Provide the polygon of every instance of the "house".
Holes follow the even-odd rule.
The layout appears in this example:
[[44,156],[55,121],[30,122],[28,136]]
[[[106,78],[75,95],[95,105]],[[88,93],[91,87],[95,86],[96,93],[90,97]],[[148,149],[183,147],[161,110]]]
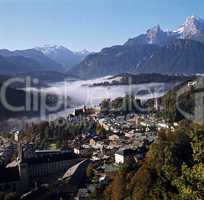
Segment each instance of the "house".
[[89,140],[89,144],[92,146],[95,146],[97,142],[96,140],[92,138],[92,139]]
[[121,150],[118,150],[115,154],[115,163],[118,164],[123,164],[130,159],[133,158],[134,152],[132,149],[125,149]]
[[[61,180],[61,183],[58,189],[59,193],[66,194],[70,194],[68,193],[74,194],[72,193],[77,193],[79,187],[84,184],[85,179],[86,175],[86,170],[89,164],[90,164],[90,160],[86,159],[79,162],[73,166],[72,166],[66,171]],[[67,199],[69,199],[68,197]]]
[[84,108],[75,109],[73,115],[77,117],[90,115],[95,113],[95,110],[92,108],[88,108],[85,106],[82,107]]
[[66,199],[75,199],[74,197],[77,193],[81,185],[84,185],[85,181],[84,182],[86,175],[86,170],[91,161],[87,160],[81,160],[81,161],[76,164],[76,163],[70,167],[68,169],[61,178],[58,178],[58,181],[51,183],[51,187],[50,189],[50,185],[44,184],[39,187],[37,187],[34,189],[21,196],[21,200],[48,199],[46,200],[55,199]]
[[107,185],[109,183],[110,179],[108,176],[105,175],[99,178],[99,183],[102,185]]
[[103,118],[104,119],[100,119],[99,122],[100,126],[102,127],[107,131],[111,130],[110,129],[110,125],[107,121],[107,120]]
[[130,138],[136,137],[134,136],[136,135],[134,131],[135,130],[132,130],[127,133],[125,133],[125,137]]
[[77,196],[73,199],[78,200],[88,200],[89,198],[89,193],[87,188],[80,188],[78,191]]
[[120,138],[118,135],[114,134],[110,136],[109,135],[109,140],[112,141],[118,141]]
[[74,149],[74,153],[78,155],[87,156],[91,155],[92,154],[92,150],[91,147],[90,149],[88,145],[87,147],[82,145],[83,146],[75,147]]
[[80,160],[79,156],[73,152],[72,151],[52,150],[36,150],[30,147],[30,144],[29,147],[29,154],[25,153],[25,149],[20,143],[19,145],[17,162],[21,179],[25,189],[29,187],[28,186],[33,184],[38,180],[44,177],[48,177],[49,175],[53,175],[59,172],[59,171],[63,171],[65,170]]
[[86,108],[84,105],[84,107],[79,109],[75,109],[73,115],[77,117],[82,116],[84,116],[86,112]]
[[35,157],[30,158],[26,159],[22,158],[22,160],[19,160],[19,165],[28,171],[25,173],[29,174],[29,179],[34,179],[32,178],[47,176],[51,174],[53,174],[61,170],[65,170],[71,165],[75,163],[77,159],[79,159],[77,155],[70,151],[63,151],[57,150],[55,151],[44,150],[40,151],[35,151]]

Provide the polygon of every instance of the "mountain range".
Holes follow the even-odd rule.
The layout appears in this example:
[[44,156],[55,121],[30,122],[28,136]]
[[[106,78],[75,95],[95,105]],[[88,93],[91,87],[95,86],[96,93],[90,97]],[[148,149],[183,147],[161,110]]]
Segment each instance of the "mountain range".
[[37,47],[32,49],[20,50],[10,51],[6,49],[0,49],[0,74],[4,74],[11,75],[15,74],[32,72],[37,71],[50,71],[65,72],[75,65],[79,64],[89,53],[86,49],[81,52],[73,52],[66,48],[62,46],[49,46],[47,45],[43,47]]
[[165,31],[158,25],[154,26],[153,28],[149,29],[145,33],[127,40],[123,45],[119,45],[106,48],[97,53],[91,53],[86,50],[79,52],[74,52],[63,46],[52,45],[46,45],[42,47],[36,47],[31,49],[10,51],[6,49],[0,49],[0,74],[13,75],[21,73],[30,73],[44,71],[54,71],[68,74],[87,79],[109,75],[115,75],[121,73],[150,73],[173,74],[189,74],[204,73],[204,20],[198,17],[192,16],[187,18],[183,25],[181,25],[178,29],[171,31]]
[[63,46],[59,46],[55,45],[54,46],[48,45],[46,45],[42,47],[36,47],[35,49],[40,51],[41,52],[49,58],[55,61],[56,62],[61,64],[65,71],[69,70],[69,69],[78,64],[88,55],[91,53],[89,51],[85,49],[79,52],[74,52],[70,50]]
[[163,31],[159,25],[157,25],[150,29],[148,29],[146,33],[138,36],[134,38],[128,40],[125,44],[125,45],[130,46],[134,46],[140,44],[155,44],[161,46],[165,45],[177,39],[190,39],[204,43],[204,20],[198,17],[192,16],[191,16],[186,19],[185,23],[176,30],[172,31]]
[[43,53],[34,49],[22,50],[10,51],[5,49],[1,49],[3,50],[0,50],[0,73],[3,74],[11,74],[22,73],[39,70],[49,70],[58,71],[62,70],[62,66],[58,63],[45,56]]
[[186,19],[185,23],[176,30],[172,31],[165,31],[158,25],[150,29],[148,29],[146,33],[128,40],[125,44],[102,49],[101,52],[87,56],[77,67],[73,68],[70,72],[84,78],[92,78],[107,75],[112,75],[120,73],[153,73],[176,74],[187,74],[204,73],[204,20],[195,16],[191,16]]

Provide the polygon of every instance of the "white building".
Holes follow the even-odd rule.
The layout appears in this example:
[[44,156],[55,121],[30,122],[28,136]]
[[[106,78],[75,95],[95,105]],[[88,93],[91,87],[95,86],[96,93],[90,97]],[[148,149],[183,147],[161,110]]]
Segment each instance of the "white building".
[[125,150],[120,150],[115,153],[115,163],[118,164],[123,164],[128,160],[133,157],[133,152],[134,154],[133,150],[129,149],[123,149]]

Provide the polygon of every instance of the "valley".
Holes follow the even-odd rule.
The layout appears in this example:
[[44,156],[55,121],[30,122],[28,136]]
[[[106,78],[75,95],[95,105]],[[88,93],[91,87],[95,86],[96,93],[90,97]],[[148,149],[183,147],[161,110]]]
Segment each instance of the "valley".
[[[162,28],[159,24],[150,28],[158,19],[158,14],[161,10],[154,15],[150,15],[158,5],[149,1],[142,6],[134,1],[134,6],[130,6],[130,1],[126,1],[118,11],[122,1],[97,1],[100,7],[95,5],[96,1],[77,1],[29,2],[22,1],[18,5],[12,2],[8,5],[13,5],[12,19],[4,12],[0,12],[1,16],[8,16],[1,22],[6,24],[9,31],[0,28],[0,33],[2,32],[0,52],[0,200],[189,200],[199,200],[204,199],[204,155],[204,24],[204,19],[194,16],[188,16],[182,25],[178,26],[176,19],[181,19],[180,14],[184,15],[183,11],[165,18],[164,13],[168,13],[171,3],[167,4],[161,17]],[[16,39],[3,40],[11,35]],[[5,0],[0,6],[8,6]],[[186,2],[178,7],[186,7]],[[52,9],[51,13],[47,12],[47,8]],[[190,5],[187,10],[193,10]],[[101,16],[95,17],[102,11]],[[16,12],[19,8],[23,12]],[[177,8],[172,10],[177,13]]]

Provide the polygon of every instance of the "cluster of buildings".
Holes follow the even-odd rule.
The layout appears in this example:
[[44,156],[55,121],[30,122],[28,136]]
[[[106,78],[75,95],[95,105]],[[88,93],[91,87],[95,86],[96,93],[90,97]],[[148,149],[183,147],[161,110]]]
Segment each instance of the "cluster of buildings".
[[[100,126],[105,130],[105,134],[101,133],[89,133],[76,137],[74,142],[72,142],[72,148],[74,145],[74,152],[80,156],[87,157],[94,162],[98,161],[102,161],[104,163],[115,165],[120,163],[123,164],[128,156],[127,153],[117,153],[120,152],[131,152],[136,162],[143,157],[148,147],[155,139],[157,137],[158,123],[157,119],[148,115],[142,115],[131,114],[123,116],[117,116],[114,118],[109,116],[101,118],[99,116],[96,120]],[[120,162],[119,157],[123,157]],[[162,122],[159,124],[163,124]]]
[[78,190],[78,199],[88,199],[89,194],[93,192],[97,187],[102,187],[107,184],[111,181],[110,175],[116,172],[121,165],[127,162],[135,163],[136,166],[144,158],[149,146],[157,137],[158,129],[166,128],[169,126],[162,120],[160,120],[152,115],[140,114],[142,115],[134,114],[128,114],[126,115],[119,115],[115,116],[105,115],[98,115],[95,119],[100,126],[104,129],[105,133],[91,133],[83,134],[75,139],[75,143],[74,152],[80,156],[85,156],[89,158],[96,166],[94,170],[96,177],[97,177],[94,183],[89,183],[83,187]]
[[[17,150],[18,154],[17,159],[5,166],[1,167],[0,171],[4,171],[4,175],[0,175],[0,191],[10,191],[24,193],[33,188],[37,188],[41,185],[48,183],[52,189],[54,191],[48,195],[50,199],[54,198],[49,195],[59,195],[60,194],[66,198],[68,194],[74,199],[86,199],[88,191],[93,190],[93,185],[87,185],[87,187],[78,185],[85,173],[87,167],[90,162],[97,163],[96,173],[100,184],[106,183],[109,174],[117,170],[120,165],[125,163],[129,160],[135,163],[137,163],[144,158],[150,144],[156,139],[159,126],[164,126],[165,123],[152,116],[143,114],[130,114],[113,116],[97,114],[90,109],[83,108],[75,111],[74,115],[69,115],[67,119],[70,122],[80,123],[83,119],[89,119],[93,121],[101,128],[102,132],[92,131],[88,130],[67,141],[67,150],[36,150],[34,143],[22,144],[19,141]],[[22,199],[29,199],[33,195],[35,196],[39,189],[35,189],[29,193],[23,194]],[[36,196],[43,195],[49,189],[45,189]],[[16,135],[16,141],[18,141],[18,137]]]
[[12,192],[23,193],[31,189],[36,187],[40,184],[45,183],[51,183],[61,177],[62,177],[65,172],[71,167],[78,163],[82,160],[79,156],[72,151],[50,150],[35,150],[32,144],[23,144],[25,145],[18,144],[18,155],[17,159],[10,163],[6,165],[2,165],[0,168],[0,191],[8,192]]
[[[18,137],[19,132],[14,133],[14,143],[0,136],[0,156],[2,163],[0,166],[0,191],[11,192],[16,192],[22,194],[22,200],[38,199],[37,197],[45,195],[43,199],[88,199],[89,193],[94,191],[94,187],[106,184],[110,181],[110,174],[115,172],[120,165],[130,161],[137,164],[143,159],[150,145],[157,137],[158,130],[168,128],[172,129],[178,125],[176,123],[171,127],[163,120],[149,114],[138,114],[134,113],[124,114],[114,114],[110,112],[107,114],[102,114],[99,110],[84,107],[75,110],[74,113],[69,115],[66,120],[67,124],[87,122],[92,122],[98,126],[100,130],[85,130],[72,139],[67,139],[66,144],[67,150],[37,150],[34,143],[28,143],[21,144]],[[98,177],[94,184],[87,183],[81,184],[85,180],[86,169],[90,163],[95,164],[95,173]],[[157,110],[161,110],[159,100],[155,98],[154,107]],[[189,82],[187,87],[195,87],[199,82]],[[198,108],[203,115],[203,109],[199,107]],[[14,159],[15,152],[18,156]],[[53,125],[53,136],[55,128]]]

